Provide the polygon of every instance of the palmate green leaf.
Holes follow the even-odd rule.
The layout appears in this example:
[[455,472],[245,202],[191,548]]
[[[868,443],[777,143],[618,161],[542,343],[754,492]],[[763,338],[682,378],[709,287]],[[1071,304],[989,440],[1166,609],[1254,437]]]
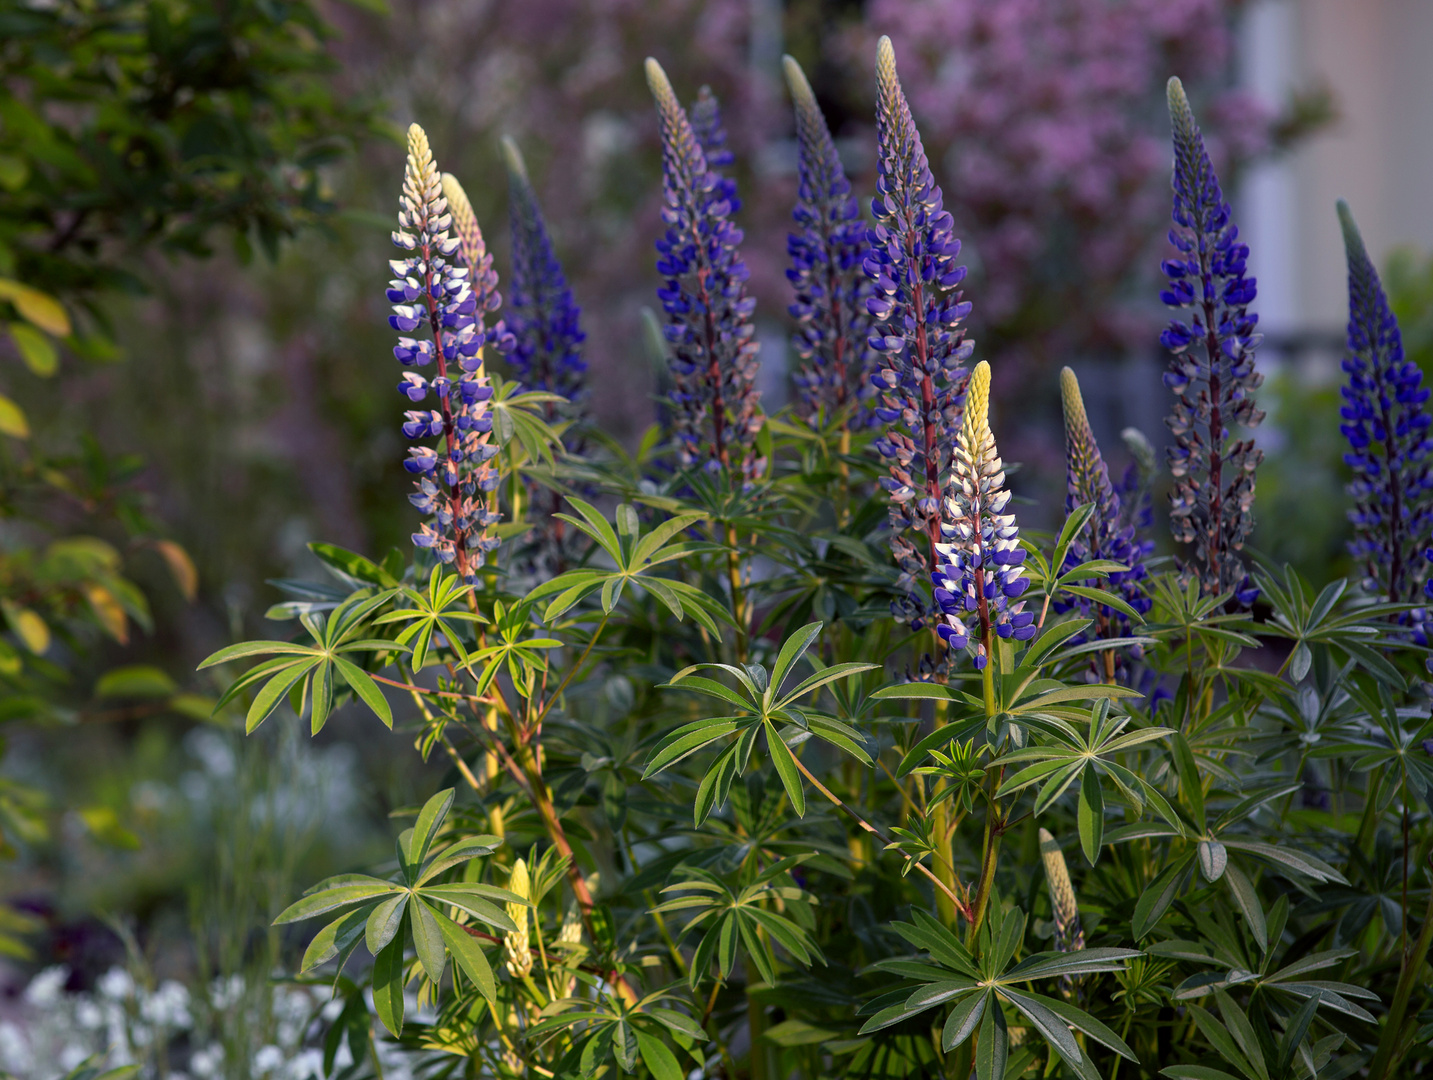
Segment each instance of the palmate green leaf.
[[[998,1010],[999,1006],[992,1001],[993,993],[989,990],[979,993],[972,993],[952,1010],[942,1029],[942,1048],[947,1052],[963,1044],[978,1028],[987,1010],[994,1008]],[[861,1029],[861,1033],[876,1029],[869,1024]]]
[[684,1080],[686,1074],[675,1056],[660,1039],[634,1026],[633,1029],[642,1061],[653,1075],[654,1080]]
[[1161,1069],[1160,1075],[1169,1077],[1173,1080],[1240,1080],[1242,1079],[1222,1070],[1200,1065],[1175,1065]]
[[476,940],[459,925],[440,912],[435,911],[434,915],[439,933],[457,965],[491,1005],[496,1006],[496,985],[491,968],[484,953]]
[[804,791],[801,777],[792,754],[771,723],[767,721],[763,724],[766,735],[767,746],[774,766],[795,812],[798,817],[804,817],[805,809]]
[[1099,785],[1099,776],[1093,768],[1087,768],[1079,787],[1079,804],[1075,814],[1079,824],[1079,843],[1086,859],[1092,867],[1099,858],[1099,851],[1105,830],[1105,795]]
[[411,894],[405,890],[373,906],[365,930],[365,941],[370,953],[376,956],[399,932],[403,925]]
[[446,965],[446,951],[444,938],[439,928],[437,913],[420,899],[416,899],[409,907],[409,924],[416,951],[425,974],[435,985],[441,982]]
[[642,775],[644,781],[657,773],[717,740],[734,733],[743,727],[760,722],[759,717],[715,717],[693,722],[677,729],[659,742]]
[[1137,941],[1146,936],[1157,924],[1182,889],[1186,876],[1192,868],[1195,855],[1191,852],[1177,859],[1158,874],[1137,900],[1131,924],[1132,934]]
[[371,878],[364,875],[344,875],[338,884],[326,888],[322,886],[285,908],[274,921],[275,926],[316,917],[352,905],[402,892],[402,887],[379,878]]
[[399,933],[375,957],[372,975],[374,1009],[383,1025],[395,1038],[401,1035],[404,1023],[404,952],[405,936]]
[[1072,1065],[1082,1061],[1082,1054],[1066,1023],[1033,995],[1017,992],[1003,985],[999,993],[1028,1019],[1045,1041]]
[[421,809],[409,838],[406,855],[406,864],[415,869],[421,865],[426,857],[436,835],[451,808],[455,795],[454,788],[446,788],[430,797]]
[[301,974],[349,951],[362,939],[370,909],[366,907],[360,907],[341,916],[324,927],[311,941],[304,954],[300,969]]
[[992,1002],[990,1007],[986,1009],[977,1044],[976,1059],[977,1080],[1004,1080],[1008,1055],[1008,1033],[1003,1011],[997,1003]]

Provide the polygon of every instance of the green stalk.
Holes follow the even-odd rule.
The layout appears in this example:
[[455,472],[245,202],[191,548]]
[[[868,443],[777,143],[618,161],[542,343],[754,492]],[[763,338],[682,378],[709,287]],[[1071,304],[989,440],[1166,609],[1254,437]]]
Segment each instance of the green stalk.
[[1369,1080],[1383,1080],[1392,1075],[1401,1057],[1400,1044],[1409,1033],[1405,1021],[1411,996],[1433,940],[1433,889],[1431,889],[1427,908],[1419,936],[1411,953],[1404,952],[1403,963],[1392,1004],[1384,1022],[1376,1054],[1370,1069]]
[[[967,937],[968,948],[973,946],[989,903],[1002,832],[999,808],[995,796],[999,781],[998,773],[989,773],[986,782],[986,796],[988,807],[982,847],[982,860],[976,896],[972,905]],[[994,678],[996,665],[999,661],[988,619],[982,609],[983,633],[987,662],[981,674],[987,720],[993,718],[997,712]],[[982,586],[977,575],[977,590]]]
[[736,657],[738,663],[744,664],[747,660],[748,648],[748,620],[740,573],[740,558],[737,548],[738,539],[735,526],[729,523],[725,526],[725,541],[728,548],[727,557],[727,576],[731,597],[732,613],[737,625]]

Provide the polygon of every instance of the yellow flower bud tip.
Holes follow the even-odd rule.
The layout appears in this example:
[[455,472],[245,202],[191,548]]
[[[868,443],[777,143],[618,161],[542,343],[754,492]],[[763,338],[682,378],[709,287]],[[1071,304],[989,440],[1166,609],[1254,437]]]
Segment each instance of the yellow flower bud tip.
[[501,144],[506,165],[510,173],[514,175],[525,183],[530,182],[523,156],[516,142],[510,136],[504,135],[501,139]]
[[675,93],[668,77],[659,62],[655,58],[649,57],[645,61],[644,68],[648,86],[659,105],[678,104]]
[[1061,393],[1065,425],[1067,433],[1082,432],[1089,428],[1088,420],[1077,377],[1071,368],[1063,367],[1060,376]]
[[793,98],[799,106],[806,107],[809,103],[814,104],[814,93],[799,63],[791,55],[783,55],[783,70],[787,84]]
[[508,887],[509,891],[513,892],[526,899],[530,897],[530,876],[524,859],[518,858],[511,869]]
[[972,371],[967,388],[964,412],[963,436],[966,447],[973,454],[981,454],[990,431],[988,419],[989,404],[990,370],[988,362],[982,360]]

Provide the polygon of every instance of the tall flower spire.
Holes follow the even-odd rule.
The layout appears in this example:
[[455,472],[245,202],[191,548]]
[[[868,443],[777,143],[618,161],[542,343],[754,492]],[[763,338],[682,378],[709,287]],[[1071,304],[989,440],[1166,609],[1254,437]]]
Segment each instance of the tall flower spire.
[[[1142,615],[1153,605],[1139,584],[1148,575],[1143,560],[1153,545],[1138,538],[1136,524],[1123,505],[1120,493],[1111,482],[1107,467],[1091,429],[1075,372],[1066,366],[1061,373],[1061,387],[1067,450],[1067,488],[1065,508],[1067,514],[1080,506],[1093,504],[1095,509],[1090,521],[1070,545],[1061,573],[1090,560],[1111,560],[1130,568],[1126,571],[1111,573],[1104,584]],[[1102,638],[1130,636],[1130,617],[1112,608],[1081,597],[1075,601],[1083,616],[1096,620],[1095,635]],[[1104,677],[1114,677],[1113,667],[1126,661],[1107,651],[1104,662],[1111,666]],[[1137,487],[1131,494],[1136,500],[1143,494]],[[1086,585],[1099,586],[1099,581],[1088,581]]]
[[[408,152],[395,246],[412,254],[389,263],[395,275],[386,294],[394,309],[389,324],[403,336],[426,329],[426,337],[400,337],[394,356],[409,369],[436,363],[436,375],[430,379],[413,370],[405,371],[398,390],[416,405],[434,397],[437,407],[407,412],[402,432],[411,439],[438,439],[439,449],[422,445],[410,447],[404,469],[418,476],[410,502],[432,518],[412,538],[417,546],[430,549],[469,581],[499,541],[487,531],[499,518],[488,506],[486,495],[497,487],[498,476],[490,461],[498,449],[491,441],[490,387],[483,369],[483,346],[490,340],[502,349],[509,341],[500,321],[490,332],[484,326],[484,312],[496,310],[501,301],[476,221],[459,185],[440,178],[424,131],[415,123],[408,131]],[[459,236],[449,236],[456,223]]]
[[905,597],[894,605],[896,615],[919,627],[932,608],[917,587],[939,564],[937,549],[941,539],[941,487],[961,413],[963,365],[973,351],[960,326],[971,307],[956,289],[967,271],[954,263],[961,246],[932,173],[897,74],[891,41],[883,36],[878,45],[877,72],[878,193],[871,203],[875,224],[868,234],[872,249],[863,266],[875,289],[866,306],[877,322],[868,343],[882,355],[871,381],[881,395],[875,416],[889,427],[874,445],[890,463],[890,477],[881,481],[891,495],[891,541]]
[[1247,310],[1256,293],[1256,280],[1245,276],[1249,248],[1242,244],[1179,79],[1171,78],[1167,89],[1173,132],[1173,225],[1168,238],[1180,255],[1162,264],[1169,283],[1160,298],[1179,313],[1160,337],[1172,356],[1163,381],[1175,394],[1174,408],[1166,421],[1177,442],[1168,453],[1175,484],[1171,493],[1171,528],[1176,542],[1195,545],[1197,572],[1205,595],[1232,592],[1236,603],[1247,607],[1257,597],[1239,553],[1253,526],[1254,473],[1263,456],[1251,440],[1232,437],[1231,424],[1253,429],[1263,418],[1252,394],[1263,382],[1254,365],[1257,316]]
[[945,518],[940,527],[947,541],[936,546],[943,565],[932,573],[936,600],[943,617],[936,630],[952,650],[965,649],[973,633],[976,648],[975,667],[984,670],[995,637],[1028,640],[1035,635],[1034,615],[1018,599],[1030,585],[1022,566],[1026,552],[1020,547],[1015,516],[1005,512],[1011,496],[988,418],[990,367],[981,360],[970,376],[961,429],[956,441],[950,484],[944,499]]
[[1429,564],[1422,552],[1433,529],[1433,478],[1430,474],[1430,415],[1424,408],[1429,395],[1419,367],[1405,358],[1400,329],[1348,205],[1341,199],[1337,207],[1346,249],[1349,293],[1348,354],[1341,364],[1349,380],[1342,389],[1341,430],[1351,446],[1344,459],[1354,473],[1347,490],[1355,504],[1349,515],[1356,531],[1348,549],[1365,570],[1365,588],[1392,603],[1416,602],[1425,587],[1433,598],[1433,581],[1425,585]]
[[786,78],[794,102],[799,150],[799,189],[793,216],[798,229],[789,234],[787,248],[793,266],[787,272],[797,295],[789,310],[799,325],[792,339],[794,351],[805,363],[795,380],[800,395],[799,412],[807,418],[830,417],[855,404],[868,386],[872,353],[868,341],[870,317],[865,305],[873,289],[862,268],[869,251],[867,230],[824,117],[801,67],[791,56],[783,59]]
[[513,370],[528,388],[553,393],[567,399],[572,407],[564,410],[556,403],[547,403],[548,421],[577,417],[581,407],[587,366],[580,349],[586,337],[580,326],[580,312],[556,255],[520,150],[512,139],[505,137],[502,142],[509,178],[513,257],[513,270],[507,322],[516,342],[510,360]]
[[[657,242],[658,270],[666,280],[658,294],[667,317],[665,331],[671,350],[671,369],[675,386],[670,395],[673,423],[681,464],[751,480],[765,469],[754,443],[764,421],[756,385],[758,346],[751,317],[756,302],[745,294],[749,273],[737,250],[744,234],[731,221],[732,207],[726,180],[713,173],[697,135],[660,65],[650,57],[646,63],[647,80],[658,107],[663,152],[665,236]],[[719,119],[713,111],[710,123],[719,128]]]

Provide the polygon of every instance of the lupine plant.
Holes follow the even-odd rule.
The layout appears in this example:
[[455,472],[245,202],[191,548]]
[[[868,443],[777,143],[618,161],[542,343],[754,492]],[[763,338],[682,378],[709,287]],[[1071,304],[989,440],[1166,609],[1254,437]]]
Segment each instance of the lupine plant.
[[[1040,507],[1020,507],[998,449],[991,367],[963,337],[958,243],[883,38],[876,63],[878,177],[866,233],[818,107],[794,61],[786,61],[802,155],[791,312],[805,367],[795,417],[763,415],[754,389],[757,355],[716,101],[703,92],[689,118],[661,66],[647,62],[663,136],[666,197],[658,276],[674,383],[670,429],[653,428],[636,459],[585,433],[571,402],[576,311],[514,156],[515,300],[503,325],[492,263],[457,181],[442,181],[421,128],[412,128],[391,294],[405,364],[402,394],[431,411],[409,414],[419,488],[413,554],[379,561],[316,544],[336,583],[298,586],[272,611],[293,633],[221,649],[205,666],[242,664],[225,698],[248,701],[249,724],[306,717],[315,731],[350,699],[412,735],[416,751],[446,768],[442,790],[407,811],[394,859],[315,884],[279,921],[319,920],[301,969],[343,998],[328,1039],[354,1048],[345,1078],[380,1068],[374,1047],[399,1041],[434,1075],[480,1077],[888,1077],[1268,1080],[1419,1075],[1429,1067],[1433,765],[1421,641],[1407,631],[1414,561],[1426,543],[1423,392],[1351,224],[1350,390],[1345,395],[1358,526],[1375,594],[1305,579],[1246,550],[1259,450],[1233,428],[1257,423],[1253,281],[1187,99],[1172,82],[1174,256],[1167,261],[1172,429],[1170,515],[1180,556],[1156,558],[1147,538],[1155,451],[1138,432],[1125,432],[1132,470],[1115,486],[1073,373],[1062,373],[1068,491],[1054,535],[1039,532]],[[546,525],[568,531],[570,563],[521,573],[516,516],[547,513],[523,485],[535,476],[565,497]],[[876,425],[857,423],[869,350]]]

